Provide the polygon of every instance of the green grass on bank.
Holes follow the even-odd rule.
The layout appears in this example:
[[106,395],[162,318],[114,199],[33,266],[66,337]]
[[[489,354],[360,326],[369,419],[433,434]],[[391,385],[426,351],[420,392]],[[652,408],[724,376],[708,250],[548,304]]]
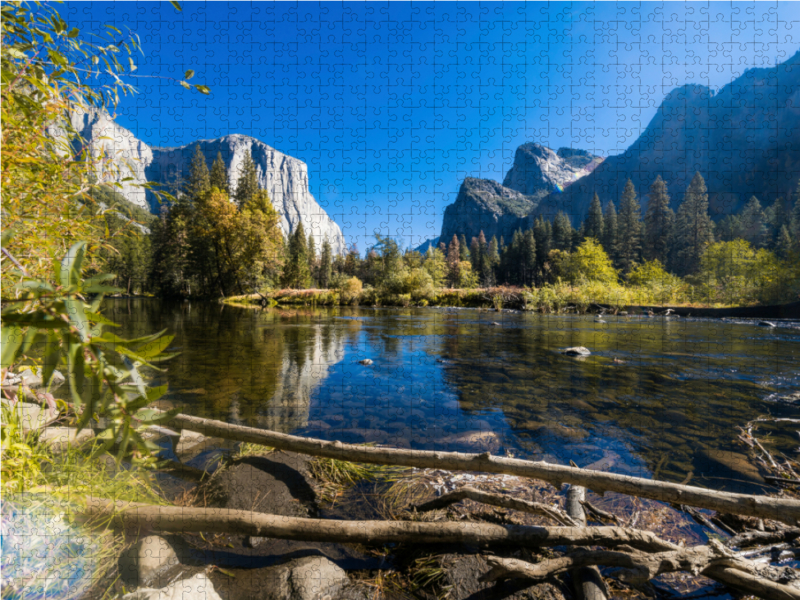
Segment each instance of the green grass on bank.
[[427,306],[481,308],[508,308],[550,313],[555,313],[568,309],[580,312],[590,312],[597,303],[620,311],[635,306],[686,306],[719,308],[733,305],[713,301],[698,290],[687,285],[657,286],[642,286],[624,285],[595,282],[585,282],[580,284],[558,283],[535,288],[500,287],[467,289],[438,289],[426,295],[381,293],[374,288],[367,287],[353,300],[347,301],[335,290],[312,289],[298,290],[277,290],[261,295],[257,294],[229,297],[224,302],[231,304],[245,305],[336,306],[421,307]]

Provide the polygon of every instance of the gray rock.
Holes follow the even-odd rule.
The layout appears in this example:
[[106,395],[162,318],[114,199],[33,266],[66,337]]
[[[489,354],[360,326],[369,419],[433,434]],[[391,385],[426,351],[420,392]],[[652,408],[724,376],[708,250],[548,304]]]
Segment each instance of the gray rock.
[[169,542],[160,536],[152,535],[146,537],[139,542],[136,547],[136,566],[140,582],[148,582],[160,573],[178,564],[179,560],[175,551]]
[[602,160],[586,151],[563,148],[556,152],[537,143],[527,143],[516,149],[514,164],[505,177],[503,186],[529,196],[547,194],[557,189],[562,191],[575,181],[589,173]]
[[324,556],[309,556],[292,560],[283,564],[248,571],[246,581],[237,576],[235,581],[228,582],[230,587],[226,596],[232,599],[263,600],[320,600],[334,595],[349,583],[348,577],[343,569]]
[[362,365],[367,366],[374,364],[372,363],[374,362],[370,359],[364,359],[357,362]]
[[204,573],[198,573],[192,577],[184,580],[178,581],[162,589],[142,588],[123,596],[123,600],[221,600],[220,596],[217,594],[211,581]]
[[568,356],[588,356],[592,353],[586,348],[581,346],[582,347],[572,347],[565,349],[562,353]]
[[181,431],[179,440],[175,449],[176,454],[183,454],[188,452],[194,448],[206,442],[208,438],[202,434],[184,429]]
[[5,399],[1,399],[0,404],[13,410],[19,418],[23,432],[26,432],[41,429],[59,417],[58,411],[48,408],[43,408],[39,405],[20,401],[14,402]]
[[80,431],[74,427],[47,427],[39,434],[39,441],[50,447],[54,452],[60,452],[65,450],[70,447],[76,447],[80,446],[94,438],[95,434],[91,429],[83,429]]
[[[37,374],[29,367],[25,367],[17,373],[8,373],[3,387],[23,385],[33,389],[37,389],[45,387],[41,373]],[[52,375],[50,384],[52,389],[58,387],[65,382],[65,378],[63,374],[56,369]]]
[[483,231],[488,242],[492,236],[505,237],[506,243],[510,241],[514,231],[519,228],[520,220],[538,204],[538,198],[534,196],[527,196],[517,191],[505,187],[494,181],[467,177],[464,181],[454,203],[446,207],[444,214],[440,240],[448,246],[454,234],[465,235],[468,244]]
[[777,326],[774,322],[764,321],[760,321],[757,325],[764,327],[773,328]]

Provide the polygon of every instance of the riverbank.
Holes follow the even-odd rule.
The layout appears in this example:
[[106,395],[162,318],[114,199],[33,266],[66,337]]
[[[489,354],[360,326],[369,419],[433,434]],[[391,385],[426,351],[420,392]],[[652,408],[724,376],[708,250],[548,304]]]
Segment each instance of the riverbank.
[[425,297],[415,299],[410,295],[382,295],[371,289],[364,291],[356,298],[348,301],[335,290],[318,289],[286,290],[230,297],[223,300],[225,304],[268,307],[281,305],[314,307],[321,306],[419,307],[452,307],[490,309],[511,309],[546,313],[575,313],[676,315],[682,317],[770,319],[800,319],[800,301],[781,305],[759,306],[736,306],[683,302],[655,302],[653,292],[637,288],[605,288],[598,291],[591,285],[592,296],[585,287],[560,285],[533,289],[504,287],[469,289],[441,289]]
[[[335,600],[366,600],[373,597],[466,600],[475,596],[569,600],[572,576],[557,570],[539,578],[514,574],[499,579],[489,576],[498,566],[531,565],[554,568],[562,546],[592,540],[598,545],[615,545],[608,536],[631,536],[640,553],[676,548],[676,543],[703,549],[717,539],[733,549],[756,546],[747,556],[763,555],[761,538],[743,532],[758,529],[758,519],[705,511],[614,492],[585,495],[588,527],[573,524],[566,490],[542,480],[485,471],[474,461],[476,469],[412,468],[364,463],[355,463],[249,443],[237,444],[184,429],[149,428],[166,461],[154,472],[153,489],[161,504],[151,516],[152,497],[138,499],[127,493],[111,521],[98,493],[83,501],[74,493],[71,502],[73,545],[77,548],[86,514],[95,527],[102,522],[107,548],[101,573],[84,597],[89,600],[124,596],[127,600],[157,598],[155,590],[174,589],[196,598],[202,587],[206,600],[264,598],[271,600],[311,600],[325,596]],[[701,590],[724,592],[710,580],[667,570],[650,574],[656,587],[684,594]],[[636,585],[606,572],[609,598],[643,598]],[[797,537],[779,521],[763,520],[765,535],[792,541]],[[794,557],[791,542],[764,556],[776,565]],[[472,440],[473,456],[488,456],[491,448],[484,437]],[[510,537],[556,535],[558,539],[513,543]],[[749,425],[746,443],[757,461],[759,453]],[[31,495],[10,499],[20,513]],[[45,500],[38,505],[52,512],[60,507]],[[786,566],[772,566],[772,576],[786,572]],[[481,540],[485,537],[492,551],[487,553]],[[703,573],[714,579],[713,568]]]

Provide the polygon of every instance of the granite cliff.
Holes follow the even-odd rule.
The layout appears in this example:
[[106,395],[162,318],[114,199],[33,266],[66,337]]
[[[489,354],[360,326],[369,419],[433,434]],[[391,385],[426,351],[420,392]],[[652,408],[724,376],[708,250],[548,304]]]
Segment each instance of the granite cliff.
[[90,146],[92,153],[96,156],[104,154],[110,158],[114,168],[106,174],[105,180],[122,182],[121,194],[130,202],[155,212],[159,209],[150,194],[139,186],[147,182],[158,184],[173,192],[188,177],[189,163],[198,144],[210,167],[218,152],[222,155],[229,173],[229,187],[234,190],[240,167],[247,152],[251,153],[257,169],[259,186],[267,191],[274,206],[281,215],[281,225],[284,235],[289,235],[301,221],[307,233],[312,232],[318,250],[327,237],[335,253],[345,253],[346,245],[341,229],[317,202],[309,190],[308,168],[304,162],[284,154],[252,137],[241,135],[230,135],[211,140],[202,140],[174,148],[162,148],[150,147],[118,124],[105,111],[89,110],[76,110],[70,116],[73,127]]
[[509,241],[514,231],[524,225],[524,217],[536,209],[542,199],[555,190],[567,188],[572,182],[589,173],[600,162],[599,158],[583,150],[562,149],[555,151],[536,143],[527,143],[517,149],[513,165],[507,174],[502,185],[492,180],[466,178],[462,184],[455,202],[445,209],[442,231],[439,239],[447,244],[454,234],[459,235],[464,234],[468,242],[482,231],[488,241],[493,236]]

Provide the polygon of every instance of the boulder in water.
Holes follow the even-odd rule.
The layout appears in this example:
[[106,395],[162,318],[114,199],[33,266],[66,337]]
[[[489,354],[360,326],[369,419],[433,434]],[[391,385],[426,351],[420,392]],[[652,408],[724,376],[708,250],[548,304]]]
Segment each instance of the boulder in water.
[[586,348],[581,346],[579,347],[571,347],[564,350],[563,353],[568,356],[588,356],[592,353]]

